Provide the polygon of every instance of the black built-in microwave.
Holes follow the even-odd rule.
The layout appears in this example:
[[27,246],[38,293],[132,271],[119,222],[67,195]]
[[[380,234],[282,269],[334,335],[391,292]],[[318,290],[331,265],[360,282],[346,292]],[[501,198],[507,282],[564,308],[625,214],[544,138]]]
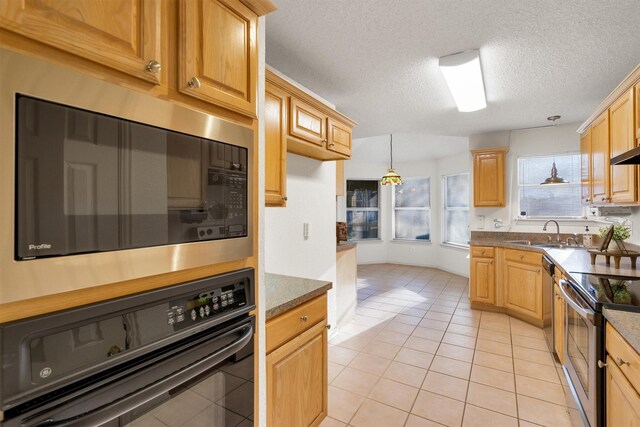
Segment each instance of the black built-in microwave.
[[15,260],[121,250],[201,241],[248,237],[248,152],[246,148],[32,97],[19,94],[15,97],[16,125],[16,173]]

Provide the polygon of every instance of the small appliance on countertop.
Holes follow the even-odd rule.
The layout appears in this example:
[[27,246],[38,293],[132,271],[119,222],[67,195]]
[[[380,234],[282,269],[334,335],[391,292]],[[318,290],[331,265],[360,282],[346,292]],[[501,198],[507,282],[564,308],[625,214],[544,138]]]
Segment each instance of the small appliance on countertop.
[[336,230],[337,244],[338,244],[342,241],[346,241],[348,240],[347,233],[347,223],[345,222],[336,222]]

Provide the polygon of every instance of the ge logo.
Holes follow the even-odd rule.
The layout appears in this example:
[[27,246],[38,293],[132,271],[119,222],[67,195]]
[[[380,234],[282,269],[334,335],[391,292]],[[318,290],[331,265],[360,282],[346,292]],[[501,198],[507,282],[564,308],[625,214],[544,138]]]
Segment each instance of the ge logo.
[[52,372],[52,369],[49,367],[44,367],[40,372],[40,377],[44,379],[50,376]]

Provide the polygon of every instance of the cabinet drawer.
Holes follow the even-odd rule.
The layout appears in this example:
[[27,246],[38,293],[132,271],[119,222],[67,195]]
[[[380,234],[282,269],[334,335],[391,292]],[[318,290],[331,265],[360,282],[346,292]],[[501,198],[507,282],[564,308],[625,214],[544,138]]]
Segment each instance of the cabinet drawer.
[[471,256],[474,257],[494,257],[495,253],[495,248],[493,247],[476,246],[472,246],[471,249]]
[[609,323],[606,326],[606,349],[609,355],[636,390],[640,390],[640,356]]
[[266,327],[266,352],[268,353],[288,341],[297,336],[319,322],[326,320],[327,310],[327,298],[325,294],[304,304],[294,308],[279,316],[267,322]]
[[507,249],[505,252],[505,259],[522,263],[537,265],[541,265],[542,259],[542,255],[539,253],[524,251],[515,250],[511,250]]

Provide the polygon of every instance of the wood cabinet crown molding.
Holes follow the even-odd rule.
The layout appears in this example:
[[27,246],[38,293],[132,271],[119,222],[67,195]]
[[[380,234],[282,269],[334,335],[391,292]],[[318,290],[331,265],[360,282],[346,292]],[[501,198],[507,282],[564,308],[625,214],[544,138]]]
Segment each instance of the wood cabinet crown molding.
[[503,146],[499,147],[494,147],[490,148],[476,149],[470,150],[471,153],[475,155],[476,154],[482,154],[496,152],[503,152],[506,154],[509,150],[510,146]]
[[638,64],[630,74],[606,97],[597,108],[577,130],[577,133],[581,134],[584,133],[587,128],[620,97],[627,91],[633,87],[635,83],[640,82],[640,64]]
[[246,6],[259,16],[263,16],[273,12],[277,10],[277,8],[275,4],[269,0],[239,0]]

